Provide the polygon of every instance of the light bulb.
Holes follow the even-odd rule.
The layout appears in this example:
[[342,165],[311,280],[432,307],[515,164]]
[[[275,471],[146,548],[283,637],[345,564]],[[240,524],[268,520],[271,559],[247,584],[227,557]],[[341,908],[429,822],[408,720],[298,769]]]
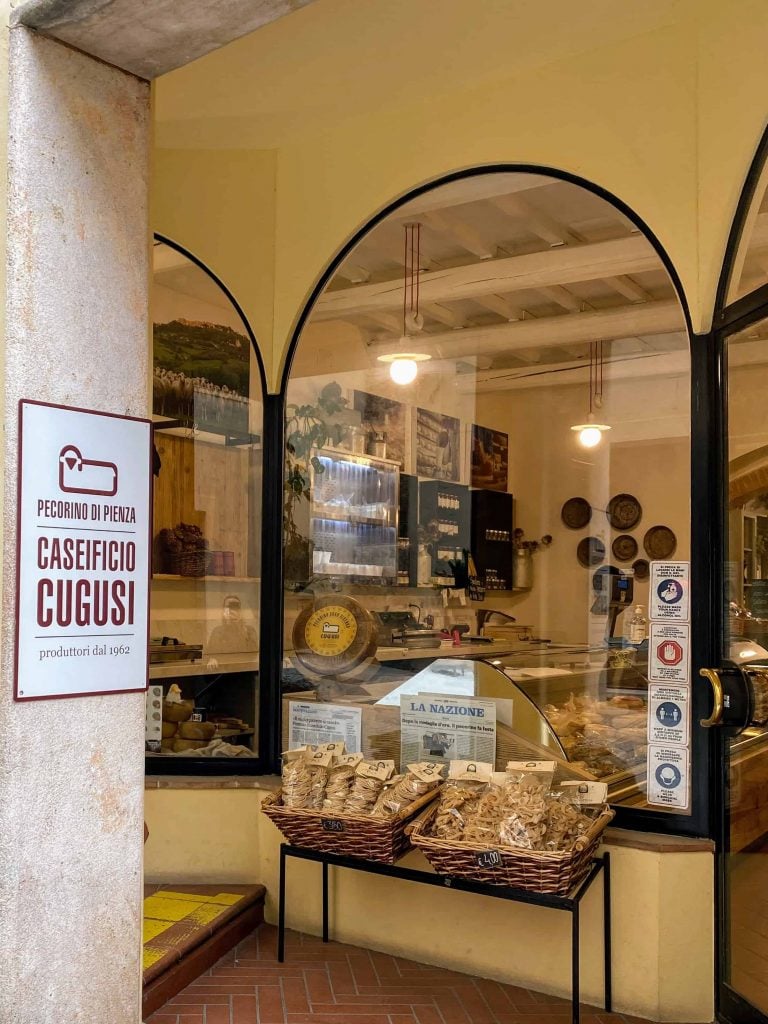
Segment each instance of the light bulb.
[[399,385],[405,385],[409,384],[415,380],[417,373],[417,365],[416,361],[410,358],[395,358],[390,365],[390,376],[393,382]]
[[600,443],[602,436],[601,430],[593,426],[586,426],[580,430],[578,437],[579,443],[586,448],[591,448],[595,447]]

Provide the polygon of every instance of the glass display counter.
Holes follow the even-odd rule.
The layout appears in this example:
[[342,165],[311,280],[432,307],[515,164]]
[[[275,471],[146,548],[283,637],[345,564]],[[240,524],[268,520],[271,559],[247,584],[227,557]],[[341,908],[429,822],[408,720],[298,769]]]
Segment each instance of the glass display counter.
[[[284,680],[285,695],[283,712],[284,749],[289,749],[290,701],[310,699],[357,706],[362,708],[362,750],[367,757],[399,759],[402,740],[400,729],[401,697],[422,695],[489,698],[496,702],[496,768],[503,771],[508,760],[555,759],[558,777],[607,782],[611,803],[643,803],[646,768],[647,683],[641,662],[616,666],[611,650],[573,646],[569,647],[528,642],[511,645],[473,645],[465,652],[407,651],[400,657],[373,661],[355,679],[311,680],[293,669]],[[447,756],[463,756],[455,748]]]

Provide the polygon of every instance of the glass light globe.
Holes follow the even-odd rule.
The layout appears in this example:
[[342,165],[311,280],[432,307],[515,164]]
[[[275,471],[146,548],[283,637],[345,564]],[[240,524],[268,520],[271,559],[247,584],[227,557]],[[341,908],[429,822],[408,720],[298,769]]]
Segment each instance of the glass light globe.
[[390,365],[390,376],[393,382],[400,385],[405,385],[409,384],[415,380],[417,373],[417,364],[415,360],[408,358],[395,358]]
[[598,428],[594,426],[588,426],[581,429],[578,436],[579,443],[586,448],[592,448],[596,446],[600,443],[602,436],[602,431]]

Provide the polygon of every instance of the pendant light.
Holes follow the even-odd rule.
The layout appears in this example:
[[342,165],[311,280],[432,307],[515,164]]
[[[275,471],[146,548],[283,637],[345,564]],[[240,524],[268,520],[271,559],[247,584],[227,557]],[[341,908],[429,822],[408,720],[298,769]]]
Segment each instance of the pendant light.
[[394,383],[404,386],[413,382],[417,375],[419,362],[427,361],[432,357],[428,354],[412,350],[412,336],[423,329],[423,316],[419,310],[420,250],[420,223],[409,223],[404,226],[404,269],[403,292],[403,332],[398,351],[379,356],[377,360],[389,364],[391,378]]
[[600,445],[603,433],[611,429],[609,425],[596,422],[594,408],[601,409],[603,401],[603,372],[604,364],[603,341],[590,342],[589,387],[589,410],[586,422],[572,426],[571,430],[577,433],[579,443],[582,447],[590,449]]

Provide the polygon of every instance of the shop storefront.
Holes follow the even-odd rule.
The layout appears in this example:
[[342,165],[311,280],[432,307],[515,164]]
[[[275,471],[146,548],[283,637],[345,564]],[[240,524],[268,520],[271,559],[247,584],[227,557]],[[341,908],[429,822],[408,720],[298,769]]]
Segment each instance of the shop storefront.
[[[114,795],[85,819],[109,840],[95,848],[99,865],[125,857],[119,900],[123,988],[109,1019],[130,1021],[138,967],[137,904],[143,767],[146,773],[144,876],[154,882],[263,882],[269,918],[276,918],[280,833],[259,809],[277,787],[283,751],[335,738],[372,760],[412,761],[553,762],[554,781],[601,784],[614,817],[603,841],[612,858],[614,1008],[656,1020],[768,1019],[768,944],[763,929],[768,641],[768,429],[764,408],[768,311],[763,47],[768,21],[756,4],[690,6],[611,20],[593,10],[575,37],[543,36],[543,17],[525,15],[540,56],[511,67],[501,50],[511,15],[495,6],[481,26],[459,1],[440,24],[435,68],[421,64],[403,4],[370,37],[362,13],[322,1],[156,79],[150,125],[147,85],[88,58],[20,27],[12,31],[8,406],[24,396],[152,417],[155,459],[148,697],[100,697],[95,720],[86,702],[59,702],[85,753],[60,752],[87,807],[94,785]],[[334,884],[333,934],[342,940],[551,992],[568,993],[570,933],[565,923],[535,908],[373,876],[343,875]],[[98,383],[51,381],[42,337],[60,297],[49,272],[51,252],[66,255],[69,235],[47,240],[23,219],[28,190],[55,191],[56,176],[38,182],[41,157],[63,145],[34,102],[57,93],[65,98],[53,118],[87,117],[99,142],[67,136],[68,154],[94,151],[93,221],[77,222],[77,172],[60,204],[67,232],[99,243],[71,287],[87,297],[85,271],[99,279],[92,308],[63,304],[70,361],[83,328],[92,349],[103,325],[131,342],[97,357]],[[596,893],[582,913],[582,996],[597,1005],[603,995],[602,920]],[[295,864],[291,881],[307,898],[289,905],[289,926],[317,933],[321,910],[316,864]],[[386,41],[403,40],[396,71],[373,65]],[[15,945],[27,891],[19,884],[6,937]],[[21,748],[27,710],[8,703],[10,731]],[[121,271],[108,287],[98,265],[118,245]],[[444,61],[462,39],[464,72],[452,82]],[[323,96],[311,94],[313,52],[329,80]],[[13,552],[6,548],[6,602],[13,602]],[[41,252],[36,291],[23,285]],[[145,237],[152,238],[150,275],[142,259]],[[465,727],[481,711],[491,730]],[[715,59],[726,43],[741,61]],[[56,719],[40,704],[48,735]],[[152,340],[142,338],[148,304]]]

